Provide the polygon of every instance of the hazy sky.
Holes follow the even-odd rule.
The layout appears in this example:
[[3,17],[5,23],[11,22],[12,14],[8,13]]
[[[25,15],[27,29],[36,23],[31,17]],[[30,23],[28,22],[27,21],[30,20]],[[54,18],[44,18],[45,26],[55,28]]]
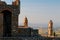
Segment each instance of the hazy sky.
[[21,17],[19,19],[21,20],[18,22],[22,22],[22,21],[25,15],[26,16],[27,16],[28,19],[30,23],[41,23],[39,24],[44,23],[48,23],[48,22],[50,19],[53,20],[54,23],[60,23],[60,0],[21,0],[21,13],[19,17]]
[[[28,17],[29,23],[35,23],[33,24],[37,23],[40,24],[38,23],[42,24],[40,23],[48,23],[48,22],[50,19],[53,20],[54,23],[60,23],[60,0],[21,0],[21,6],[20,4],[21,8],[21,12],[19,16],[19,24],[23,22],[25,20],[23,20],[26,15],[27,19]],[[12,2],[12,0],[7,0],[8,3]]]

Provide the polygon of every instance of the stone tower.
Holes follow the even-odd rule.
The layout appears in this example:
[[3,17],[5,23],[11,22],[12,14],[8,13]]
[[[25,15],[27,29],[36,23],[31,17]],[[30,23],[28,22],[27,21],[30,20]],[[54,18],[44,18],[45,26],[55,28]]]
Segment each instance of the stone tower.
[[51,19],[48,24],[48,36],[52,36],[53,32],[53,23]]
[[13,1],[11,5],[10,5],[3,1],[0,1],[0,38],[1,36],[5,37],[9,37],[13,36],[13,35],[16,31],[16,29],[18,25],[18,16],[20,12],[20,0],[15,0],[14,3]]
[[24,27],[28,27],[28,20],[26,16],[24,19]]
[[15,5],[19,5],[20,4],[20,0],[17,0],[11,4]]

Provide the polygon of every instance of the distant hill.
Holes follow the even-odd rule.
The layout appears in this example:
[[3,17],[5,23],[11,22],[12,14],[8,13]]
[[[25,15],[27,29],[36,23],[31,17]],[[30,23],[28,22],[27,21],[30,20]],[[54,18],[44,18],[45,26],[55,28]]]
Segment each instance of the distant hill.
[[[34,23],[36,24],[31,23],[27,24],[30,26],[28,27],[31,27],[35,29],[44,28],[42,29],[47,29],[48,28],[48,24],[47,23],[45,24],[41,23],[43,24],[38,24]],[[57,24],[57,23],[53,25],[53,29],[56,30],[60,29],[60,24]],[[22,25],[23,25],[23,23],[19,24]]]

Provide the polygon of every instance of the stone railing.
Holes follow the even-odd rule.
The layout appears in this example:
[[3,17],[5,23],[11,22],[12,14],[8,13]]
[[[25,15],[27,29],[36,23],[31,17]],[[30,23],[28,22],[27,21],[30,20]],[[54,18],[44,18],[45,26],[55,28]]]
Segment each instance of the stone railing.
[[38,37],[34,38],[36,37],[0,37],[0,40],[40,40],[42,38],[36,38]]
[[38,37],[0,37],[0,40],[60,40],[60,38],[53,38],[55,39],[50,38],[46,38],[42,37],[44,38]]

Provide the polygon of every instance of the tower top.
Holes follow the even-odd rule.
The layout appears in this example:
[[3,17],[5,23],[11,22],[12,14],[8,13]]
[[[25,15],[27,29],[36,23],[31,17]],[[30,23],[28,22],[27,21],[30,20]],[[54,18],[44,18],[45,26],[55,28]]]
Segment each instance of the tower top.
[[26,15],[24,19],[27,19]]
[[52,19],[51,21],[50,19],[49,23],[53,23]]
[[11,4],[16,5],[20,5],[20,0],[16,0]]

